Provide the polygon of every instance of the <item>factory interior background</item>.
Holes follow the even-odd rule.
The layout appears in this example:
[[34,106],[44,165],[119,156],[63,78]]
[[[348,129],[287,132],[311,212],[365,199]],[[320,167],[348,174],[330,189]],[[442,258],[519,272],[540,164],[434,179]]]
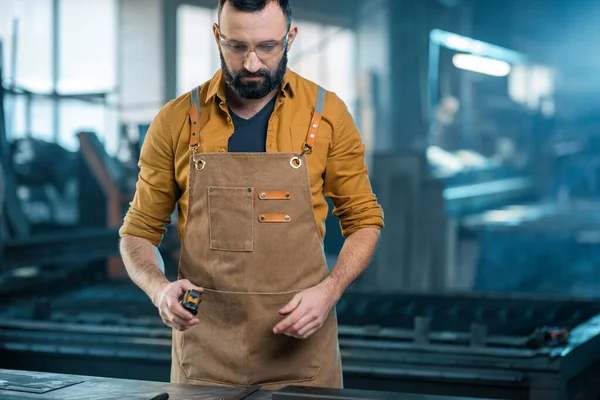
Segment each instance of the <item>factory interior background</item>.
[[[294,0],[291,8],[300,33],[289,55],[289,68],[335,93],[346,103],[363,137],[372,187],[384,210],[386,224],[373,262],[336,305],[346,388],[493,399],[600,399],[600,52],[600,1],[590,0]],[[215,0],[0,0],[0,165],[2,169],[2,230],[0,278],[0,369],[49,372],[157,381],[169,381],[171,334],[148,298],[129,280],[118,254],[118,229],[136,188],[139,151],[149,124],[163,104],[211,78],[221,64],[211,29],[217,15]],[[176,280],[180,246],[176,215],[160,247],[168,278]],[[328,216],[324,251],[332,267],[343,243],[337,218]]]

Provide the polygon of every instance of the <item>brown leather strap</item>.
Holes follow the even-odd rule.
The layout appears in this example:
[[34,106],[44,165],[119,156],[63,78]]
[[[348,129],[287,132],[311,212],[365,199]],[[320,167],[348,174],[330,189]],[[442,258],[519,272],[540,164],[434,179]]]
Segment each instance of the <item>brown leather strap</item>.
[[319,86],[318,91],[317,102],[313,114],[305,143],[305,151],[312,152],[314,148],[316,143],[316,139],[318,131],[322,116],[322,112],[324,107],[326,92],[326,90]]
[[261,191],[258,195],[259,199],[264,200],[287,200],[291,199],[292,196],[290,192],[280,191]]
[[321,120],[321,114],[317,113],[315,111],[312,118],[308,133],[306,140],[306,145],[310,150],[314,149],[316,141],[316,138]]
[[260,214],[258,217],[259,222],[264,223],[290,223],[291,221],[291,216],[288,214]]
[[197,87],[191,91],[191,105],[189,113],[191,126],[191,134],[189,144],[190,150],[194,150],[199,148],[200,142],[200,115],[199,92],[199,88]]

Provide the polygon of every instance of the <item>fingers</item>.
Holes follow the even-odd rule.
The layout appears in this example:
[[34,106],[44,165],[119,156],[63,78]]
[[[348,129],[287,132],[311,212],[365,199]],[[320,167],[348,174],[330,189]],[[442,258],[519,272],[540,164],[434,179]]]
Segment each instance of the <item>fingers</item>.
[[180,285],[184,290],[184,291],[189,290],[195,290],[199,292],[200,293],[202,293],[204,289],[200,287],[193,285],[189,280],[185,279],[179,281]]
[[283,333],[296,337],[298,337],[298,332],[303,329],[306,325],[311,323],[314,319],[314,318],[309,315],[305,314],[294,324],[288,329],[283,332]]
[[174,319],[177,318],[161,310],[160,315],[164,323],[168,326],[179,331],[184,331],[188,329],[187,324],[185,323],[177,323],[180,322],[184,322],[180,319]]
[[301,339],[306,339],[316,332],[322,325],[319,320],[314,320],[298,330],[297,334],[295,336]]
[[171,315],[170,318],[172,323],[177,326],[186,328],[186,329],[190,327],[192,324],[187,321],[180,318],[174,315]]
[[293,325],[298,322],[300,318],[302,318],[303,314],[299,308],[302,298],[301,294],[297,294],[278,312],[282,315],[291,314],[276,325],[273,330],[274,333],[277,334],[284,332]]
[[199,323],[199,321],[196,317],[191,320],[192,321],[183,319],[177,316],[168,310],[166,312],[162,311],[160,313],[162,319],[165,324],[171,327],[180,331],[184,331],[195,325]]
[[310,337],[320,329],[320,327],[319,325],[315,325],[307,331],[303,333],[300,333],[299,336],[300,339],[306,339]]
[[164,287],[158,299],[158,303],[157,307],[164,323],[169,326],[180,331],[183,331],[199,323],[199,320],[196,318],[180,304],[180,298],[186,290],[196,290],[201,294],[204,289],[194,285],[188,280],[184,279],[179,281],[173,282]]
[[190,321],[195,318],[190,312],[183,308],[183,307],[180,303],[178,298],[172,296],[167,299],[167,306],[170,311],[179,318]]
[[288,304],[278,311],[281,315],[285,315],[290,313],[293,311],[300,305],[302,297],[300,294],[296,294]]
[[304,315],[298,308],[295,311],[283,320],[276,325],[272,331],[276,334],[287,332],[286,331],[300,320]]

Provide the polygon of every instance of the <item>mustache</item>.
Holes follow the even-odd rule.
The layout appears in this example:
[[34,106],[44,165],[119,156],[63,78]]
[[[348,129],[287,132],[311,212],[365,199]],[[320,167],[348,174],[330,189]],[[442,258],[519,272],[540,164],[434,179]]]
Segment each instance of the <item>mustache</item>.
[[249,77],[250,78],[256,78],[260,77],[269,78],[270,76],[270,71],[264,70],[260,70],[253,73],[250,72],[244,69],[240,71],[235,75],[239,78]]

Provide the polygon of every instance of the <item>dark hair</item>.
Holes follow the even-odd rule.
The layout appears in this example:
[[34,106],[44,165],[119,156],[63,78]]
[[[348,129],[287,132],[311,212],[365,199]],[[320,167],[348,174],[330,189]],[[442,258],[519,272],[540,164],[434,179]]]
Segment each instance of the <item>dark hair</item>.
[[272,2],[276,2],[282,10],[287,20],[288,26],[291,26],[292,16],[291,8],[290,4],[290,0],[218,0],[218,15],[220,19],[221,12],[225,4],[225,3],[229,3],[232,7],[240,11],[251,12],[256,12],[262,10],[268,3]]

